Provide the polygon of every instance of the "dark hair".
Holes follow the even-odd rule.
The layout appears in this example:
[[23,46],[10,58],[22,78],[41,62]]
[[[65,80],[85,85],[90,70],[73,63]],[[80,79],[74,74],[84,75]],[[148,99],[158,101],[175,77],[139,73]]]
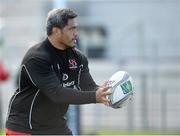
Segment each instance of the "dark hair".
[[67,24],[68,23],[68,19],[72,19],[76,17],[77,17],[77,13],[71,9],[66,8],[64,9],[54,9],[50,11],[49,11],[46,22],[46,31],[48,36],[52,34],[52,29],[53,27],[57,27],[61,29],[65,27]]

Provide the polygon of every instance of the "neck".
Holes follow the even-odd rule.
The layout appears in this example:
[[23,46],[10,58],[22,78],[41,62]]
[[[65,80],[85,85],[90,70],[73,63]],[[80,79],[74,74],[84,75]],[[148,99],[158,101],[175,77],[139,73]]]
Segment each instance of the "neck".
[[52,36],[48,36],[48,39],[52,45],[54,47],[61,50],[65,50],[66,49],[64,45],[59,42],[58,42],[57,38],[56,38]]

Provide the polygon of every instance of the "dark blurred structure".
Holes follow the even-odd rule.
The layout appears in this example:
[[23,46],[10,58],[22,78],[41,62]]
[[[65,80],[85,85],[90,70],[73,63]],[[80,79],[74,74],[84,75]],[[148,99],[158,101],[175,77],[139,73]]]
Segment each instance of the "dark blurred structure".
[[107,45],[105,41],[106,41],[107,35],[106,28],[102,26],[96,26],[98,25],[90,26],[86,25],[82,25],[79,27],[80,39],[81,37],[80,43],[84,46],[81,46],[81,49],[89,58],[102,59],[106,57],[106,50],[107,46],[105,45]]

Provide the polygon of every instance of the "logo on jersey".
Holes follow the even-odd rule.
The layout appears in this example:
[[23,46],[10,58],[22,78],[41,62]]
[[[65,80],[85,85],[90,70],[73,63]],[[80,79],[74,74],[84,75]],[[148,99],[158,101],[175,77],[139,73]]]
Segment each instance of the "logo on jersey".
[[63,76],[62,80],[64,81],[68,79],[68,75],[64,73],[63,72]]
[[74,86],[75,82],[76,81],[67,81],[69,77],[68,74],[64,73],[63,74],[62,80],[65,81],[63,83],[63,87],[69,87]]
[[74,88],[75,81],[70,81],[72,82],[63,83],[63,87],[69,87],[73,86]]
[[75,59],[69,59],[69,67],[70,69],[74,69],[77,68],[77,63]]

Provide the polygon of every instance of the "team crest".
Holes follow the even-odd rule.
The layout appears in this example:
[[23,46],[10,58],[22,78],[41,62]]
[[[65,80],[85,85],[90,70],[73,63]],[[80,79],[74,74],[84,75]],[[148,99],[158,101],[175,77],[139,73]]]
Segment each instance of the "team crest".
[[69,59],[69,67],[70,69],[74,69],[77,68],[77,63],[75,59]]

